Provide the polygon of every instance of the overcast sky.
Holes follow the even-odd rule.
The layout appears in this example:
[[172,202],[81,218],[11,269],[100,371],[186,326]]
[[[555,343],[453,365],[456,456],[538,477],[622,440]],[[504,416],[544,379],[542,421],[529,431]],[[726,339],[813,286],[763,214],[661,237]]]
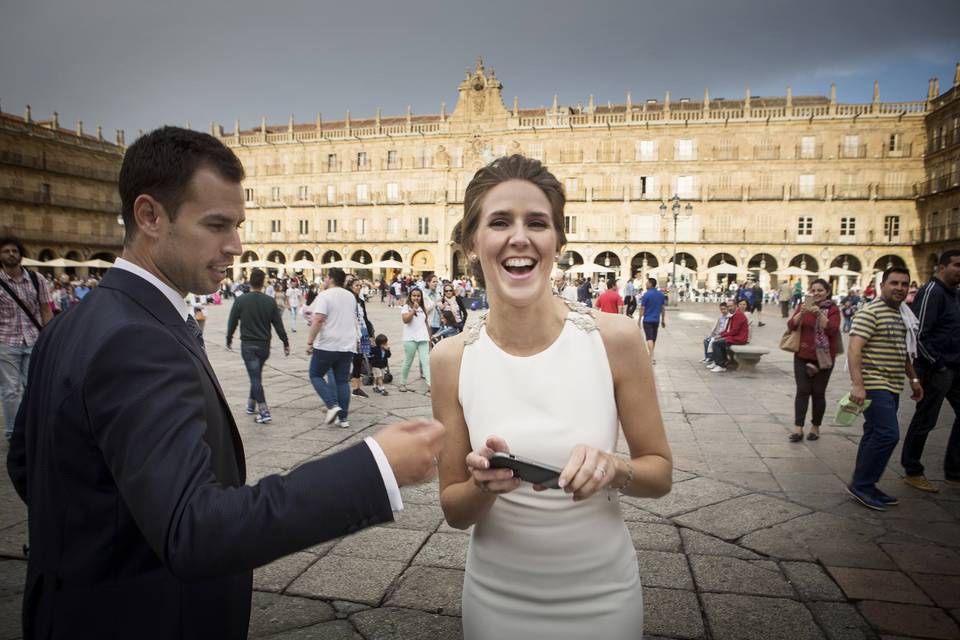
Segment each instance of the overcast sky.
[[81,118],[90,132],[100,123],[111,140],[115,129],[126,128],[129,143],[137,130],[187,122],[204,131],[215,120],[231,130],[236,117],[244,128],[257,126],[262,115],[272,123],[284,123],[292,112],[298,122],[312,122],[319,110],[327,120],[371,116],[379,105],[386,114],[402,114],[409,103],[416,113],[438,113],[441,100],[452,110],[458,84],[480,54],[502,80],[507,107],[517,95],[523,108],[549,105],[555,92],[563,104],[585,103],[592,92],[598,103],[623,102],[629,89],[635,101],[662,96],[700,98],[708,86],[712,97],[740,98],[748,84],[753,95],[783,95],[788,84],[796,95],[828,95],[830,82],[837,82],[839,101],[869,102],[874,78],[879,80],[883,101],[925,100],[929,77],[940,76],[942,91],[951,86],[955,63],[960,60],[960,0],[674,0],[658,2],[647,0],[474,0],[470,2],[413,0],[351,0],[334,3],[314,0],[0,0],[0,107],[19,115],[31,103],[35,119],[46,119],[57,109],[62,126],[72,127]]

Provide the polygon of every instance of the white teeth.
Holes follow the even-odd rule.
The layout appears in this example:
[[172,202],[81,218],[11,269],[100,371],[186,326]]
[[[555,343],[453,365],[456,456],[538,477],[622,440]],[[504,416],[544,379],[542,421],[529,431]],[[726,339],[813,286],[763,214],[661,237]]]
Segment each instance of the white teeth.
[[529,258],[510,258],[504,261],[504,266],[509,267],[523,267],[532,266],[536,263],[533,259]]

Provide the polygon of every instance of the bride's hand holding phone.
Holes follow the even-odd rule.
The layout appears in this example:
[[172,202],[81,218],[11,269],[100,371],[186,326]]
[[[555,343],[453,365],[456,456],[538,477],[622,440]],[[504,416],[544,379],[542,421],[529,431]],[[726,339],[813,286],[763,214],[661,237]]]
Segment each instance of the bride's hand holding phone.
[[518,488],[521,484],[521,479],[514,477],[512,469],[500,468],[491,468],[490,458],[495,452],[510,453],[506,442],[498,436],[489,436],[484,444],[467,455],[465,460],[467,468],[477,488],[484,493],[499,494],[508,493]]

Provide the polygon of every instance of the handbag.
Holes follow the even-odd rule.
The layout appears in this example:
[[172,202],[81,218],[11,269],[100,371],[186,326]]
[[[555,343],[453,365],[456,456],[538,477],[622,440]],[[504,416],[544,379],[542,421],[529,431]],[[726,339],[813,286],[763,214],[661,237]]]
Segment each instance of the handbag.
[[389,365],[388,363],[384,370],[383,380],[385,384],[391,383],[394,379],[392,374],[389,369]]
[[801,334],[799,328],[795,330],[791,330],[788,328],[781,337],[779,343],[779,348],[787,352],[798,353],[800,349]]

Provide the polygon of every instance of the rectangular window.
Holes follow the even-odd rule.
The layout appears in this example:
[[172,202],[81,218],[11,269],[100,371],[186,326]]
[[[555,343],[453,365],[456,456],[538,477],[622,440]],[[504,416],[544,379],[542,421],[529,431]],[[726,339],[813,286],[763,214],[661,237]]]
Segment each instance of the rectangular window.
[[565,234],[577,234],[577,216],[564,216],[564,230]]
[[853,217],[841,217],[840,236],[852,237],[856,235],[856,219]]
[[356,187],[356,198],[358,203],[368,203],[370,200],[369,192],[369,188],[367,184],[357,184]]
[[843,139],[842,156],[846,158],[855,158],[859,157],[860,144],[858,135],[844,135]]
[[298,196],[300,201],[305,201],[309,199],[309,187],[305,185],[301,185],[298,189]]
[[335,204],[337,200],[336,185],[328,185],[326,189],[327,199],[328,204]]
[[390,239],[396,238],[399,234],[399,219],[393,218],[387,218],[385,221],[385,226],[388,237]]
[[543,143],[532,143],[528,145],[527,154],[528,157],[541,161],[543,161]]
[[327,154],[327,170],[332,172],[333,171],[337,171],[338,162],[337,161],[337,156],[335,153]]
[[398,156],[398,152],[395,150],[387,150],[387,169],[395,169],[399,168]]
[[245,198],[245,202],[250,203],[254,202],[255,193],[253,188],[245,188],[244,191]]
[[801,136],[800,153],[800,157],[803,159],[811,159],[816,157],[816,140],[815,136]]
[[271,221],[271,233],[281,233],[281,220],[275,219]]
[[897,239],[900,235],[900,216],[893,215],[895,216],[885,216],[884,221],[884,235],[888,240]]
[[327,219],[327,233],[337,233],[337,219]]
[[805,196],[813,196],[815,191],[815,175],[810,174],[799,175],[798,185],[800,195]]
[[356,235],[360,236],[364,235],[366,231],[366,219],[362,218],[355,219],[355,225]]
[[894,151],[901,151],[901,133],[890,133],[888,141],[888,150],[893,152]]
[[254,220],[246,220],[244,223],[244,231],[246,239],[253,239],[254,231]]
[[654,176],[634,176],[633,178],[631,199],[636,200],[646,200],[657,199],[659,195],[658,177]]
[[574,177],[569,177],[565,179],[565,194],[568,199],[572,198],[579,194],[579,189],[578,178]]
[[301,219],[299,222],[299,235],[307,235],[309,232],[309,220],[305,219]]
[[418,217],[418,235],[429,235],[429,218],[425,217]]
[[386,197],[388,202],[398,202],[400,199],[399,187],[398,183],[393,182],[391,183],[387,183],[386,188]]
[[368,168],[368,157],[366,152],[357,152],[357,169],[363,169]]
[[802,216],[798,218],[797,235],[800,236],[811,236],[813,227],[813,217]]
[[678,139],[676,142],[676,151],[675,160],[694,160],[696,155],[695,142],[691,139]]
[[682,198],[691,198],[695,197],[695,176],[678,176],[676,179],[676,186],[675,193]]
[[271,187],[271,199],[273,202],[277,202],[281,200],[281,191],[280,187]]
[[636,145],[636,161],[657,161],[657,143],[652,140],[639,140]]

